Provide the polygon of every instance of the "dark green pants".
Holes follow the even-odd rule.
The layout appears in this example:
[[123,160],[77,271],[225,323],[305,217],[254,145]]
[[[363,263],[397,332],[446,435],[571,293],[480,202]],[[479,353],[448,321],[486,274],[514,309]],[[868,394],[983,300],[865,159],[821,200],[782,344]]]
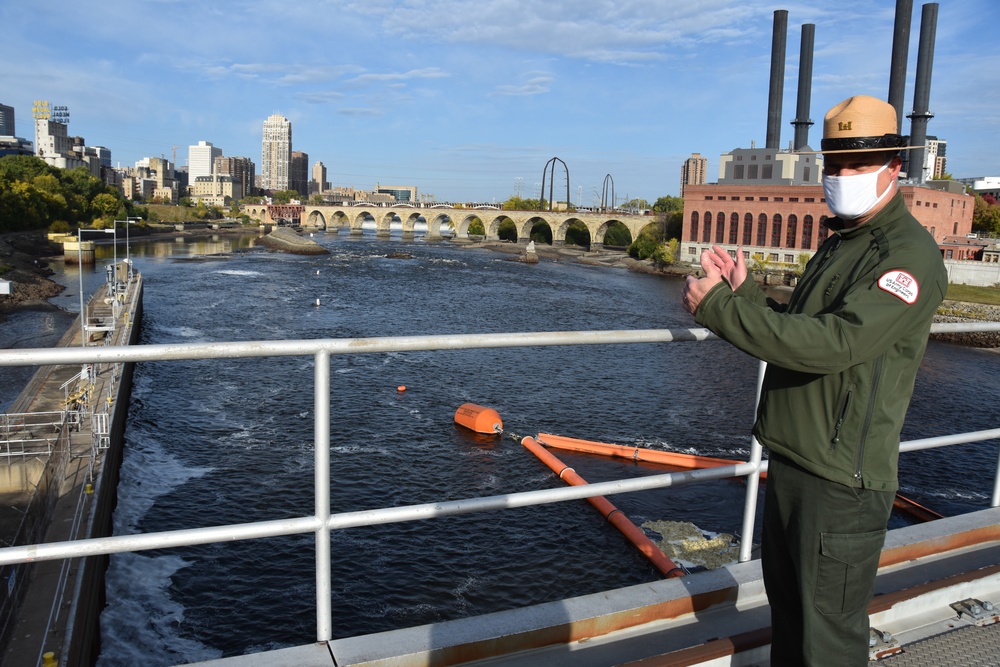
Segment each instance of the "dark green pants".
[[834,665],[856,667],[867,665],[869,627],[867,607],[873,593],[875,574],[895,493],[847,487],[815,476],[782,457],[772,456],[769,462],[762,539],[762,567],[772,620],[771,666],[777,667]]

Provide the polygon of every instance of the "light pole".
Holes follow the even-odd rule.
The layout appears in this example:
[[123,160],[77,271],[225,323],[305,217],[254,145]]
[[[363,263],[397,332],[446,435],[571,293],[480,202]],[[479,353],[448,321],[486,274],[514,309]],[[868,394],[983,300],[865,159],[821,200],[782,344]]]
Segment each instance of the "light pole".
[[[128,270],[127,277],[130,284],[133,274],[132,269],[132,264],[129,255],[130,251],[129,230],[129,225],[133,224],[137,224],[143,219],[140,217],[127,217],[125,221],[126,225],[126,262],[128,266]],[[116,226],[118,221],[115,221]]]
[[84,300],[83,296],[82,255],[82,228],[78,226],[78,264],[79,286],[80,316],[80,324],[81,346],[86,348],[85,323]]

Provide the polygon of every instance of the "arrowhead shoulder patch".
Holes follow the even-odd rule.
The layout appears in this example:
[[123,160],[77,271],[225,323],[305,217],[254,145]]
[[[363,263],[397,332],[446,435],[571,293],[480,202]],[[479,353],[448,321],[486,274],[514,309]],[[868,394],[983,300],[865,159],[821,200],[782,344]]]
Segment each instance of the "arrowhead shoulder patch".
[[884,291],[890,293],[908,304],[912,304],[916,302],[919,294],[919,285],[916,279],[910,274],[904,271],[895,270],[884,273],[878,280],[878,287]]

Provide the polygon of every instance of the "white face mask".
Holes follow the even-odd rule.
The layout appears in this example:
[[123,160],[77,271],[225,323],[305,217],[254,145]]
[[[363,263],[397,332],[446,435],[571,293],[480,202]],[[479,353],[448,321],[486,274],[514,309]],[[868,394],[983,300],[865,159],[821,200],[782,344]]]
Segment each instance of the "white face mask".
[[888,186],[882,195],[878,195],[878,176],[891,165],[891,160],[876,171],[848,176],[828,176],[824,174],[822,178],[825,197],[829,208],[834,215],[846,220],[853,220],[867,213],[873,208],[892,190]]

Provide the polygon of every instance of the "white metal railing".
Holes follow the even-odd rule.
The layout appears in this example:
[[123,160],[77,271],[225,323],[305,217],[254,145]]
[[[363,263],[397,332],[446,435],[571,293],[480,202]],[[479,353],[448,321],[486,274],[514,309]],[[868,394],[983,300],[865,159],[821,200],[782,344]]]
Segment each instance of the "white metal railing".
[[[295,518],[1,548],[1,565],[311,533],[316,535],[317,641],[332,639],[332,605],[330,532],[346,528],[405,522],[502,509],[508,509],[743,476],[748,478],[740,561],[748,560],[757,496],[759,473],[767,469],[759,443],[752,439],[749,461],[729,466],[566,487],[442,502],[330,514],[330,356],[335,355],[533,346],[596,345],[700,341],[716,338],[706,329],[640,330],[511,333],[285,341],[263,341],[106,347],[11,350],[0,351],[0,366],[135,362],[297,356],[314,357],[314,515]],[[902,443],[901,452],[1000,438],[1000,428]],[[934,324],[933,333],[986,332],[1000,331],[1000,323]],[[991,506],[1000,506],[1000,464],[999,460]],[[758,379],[758,395],[763,374],[763,364]]]

